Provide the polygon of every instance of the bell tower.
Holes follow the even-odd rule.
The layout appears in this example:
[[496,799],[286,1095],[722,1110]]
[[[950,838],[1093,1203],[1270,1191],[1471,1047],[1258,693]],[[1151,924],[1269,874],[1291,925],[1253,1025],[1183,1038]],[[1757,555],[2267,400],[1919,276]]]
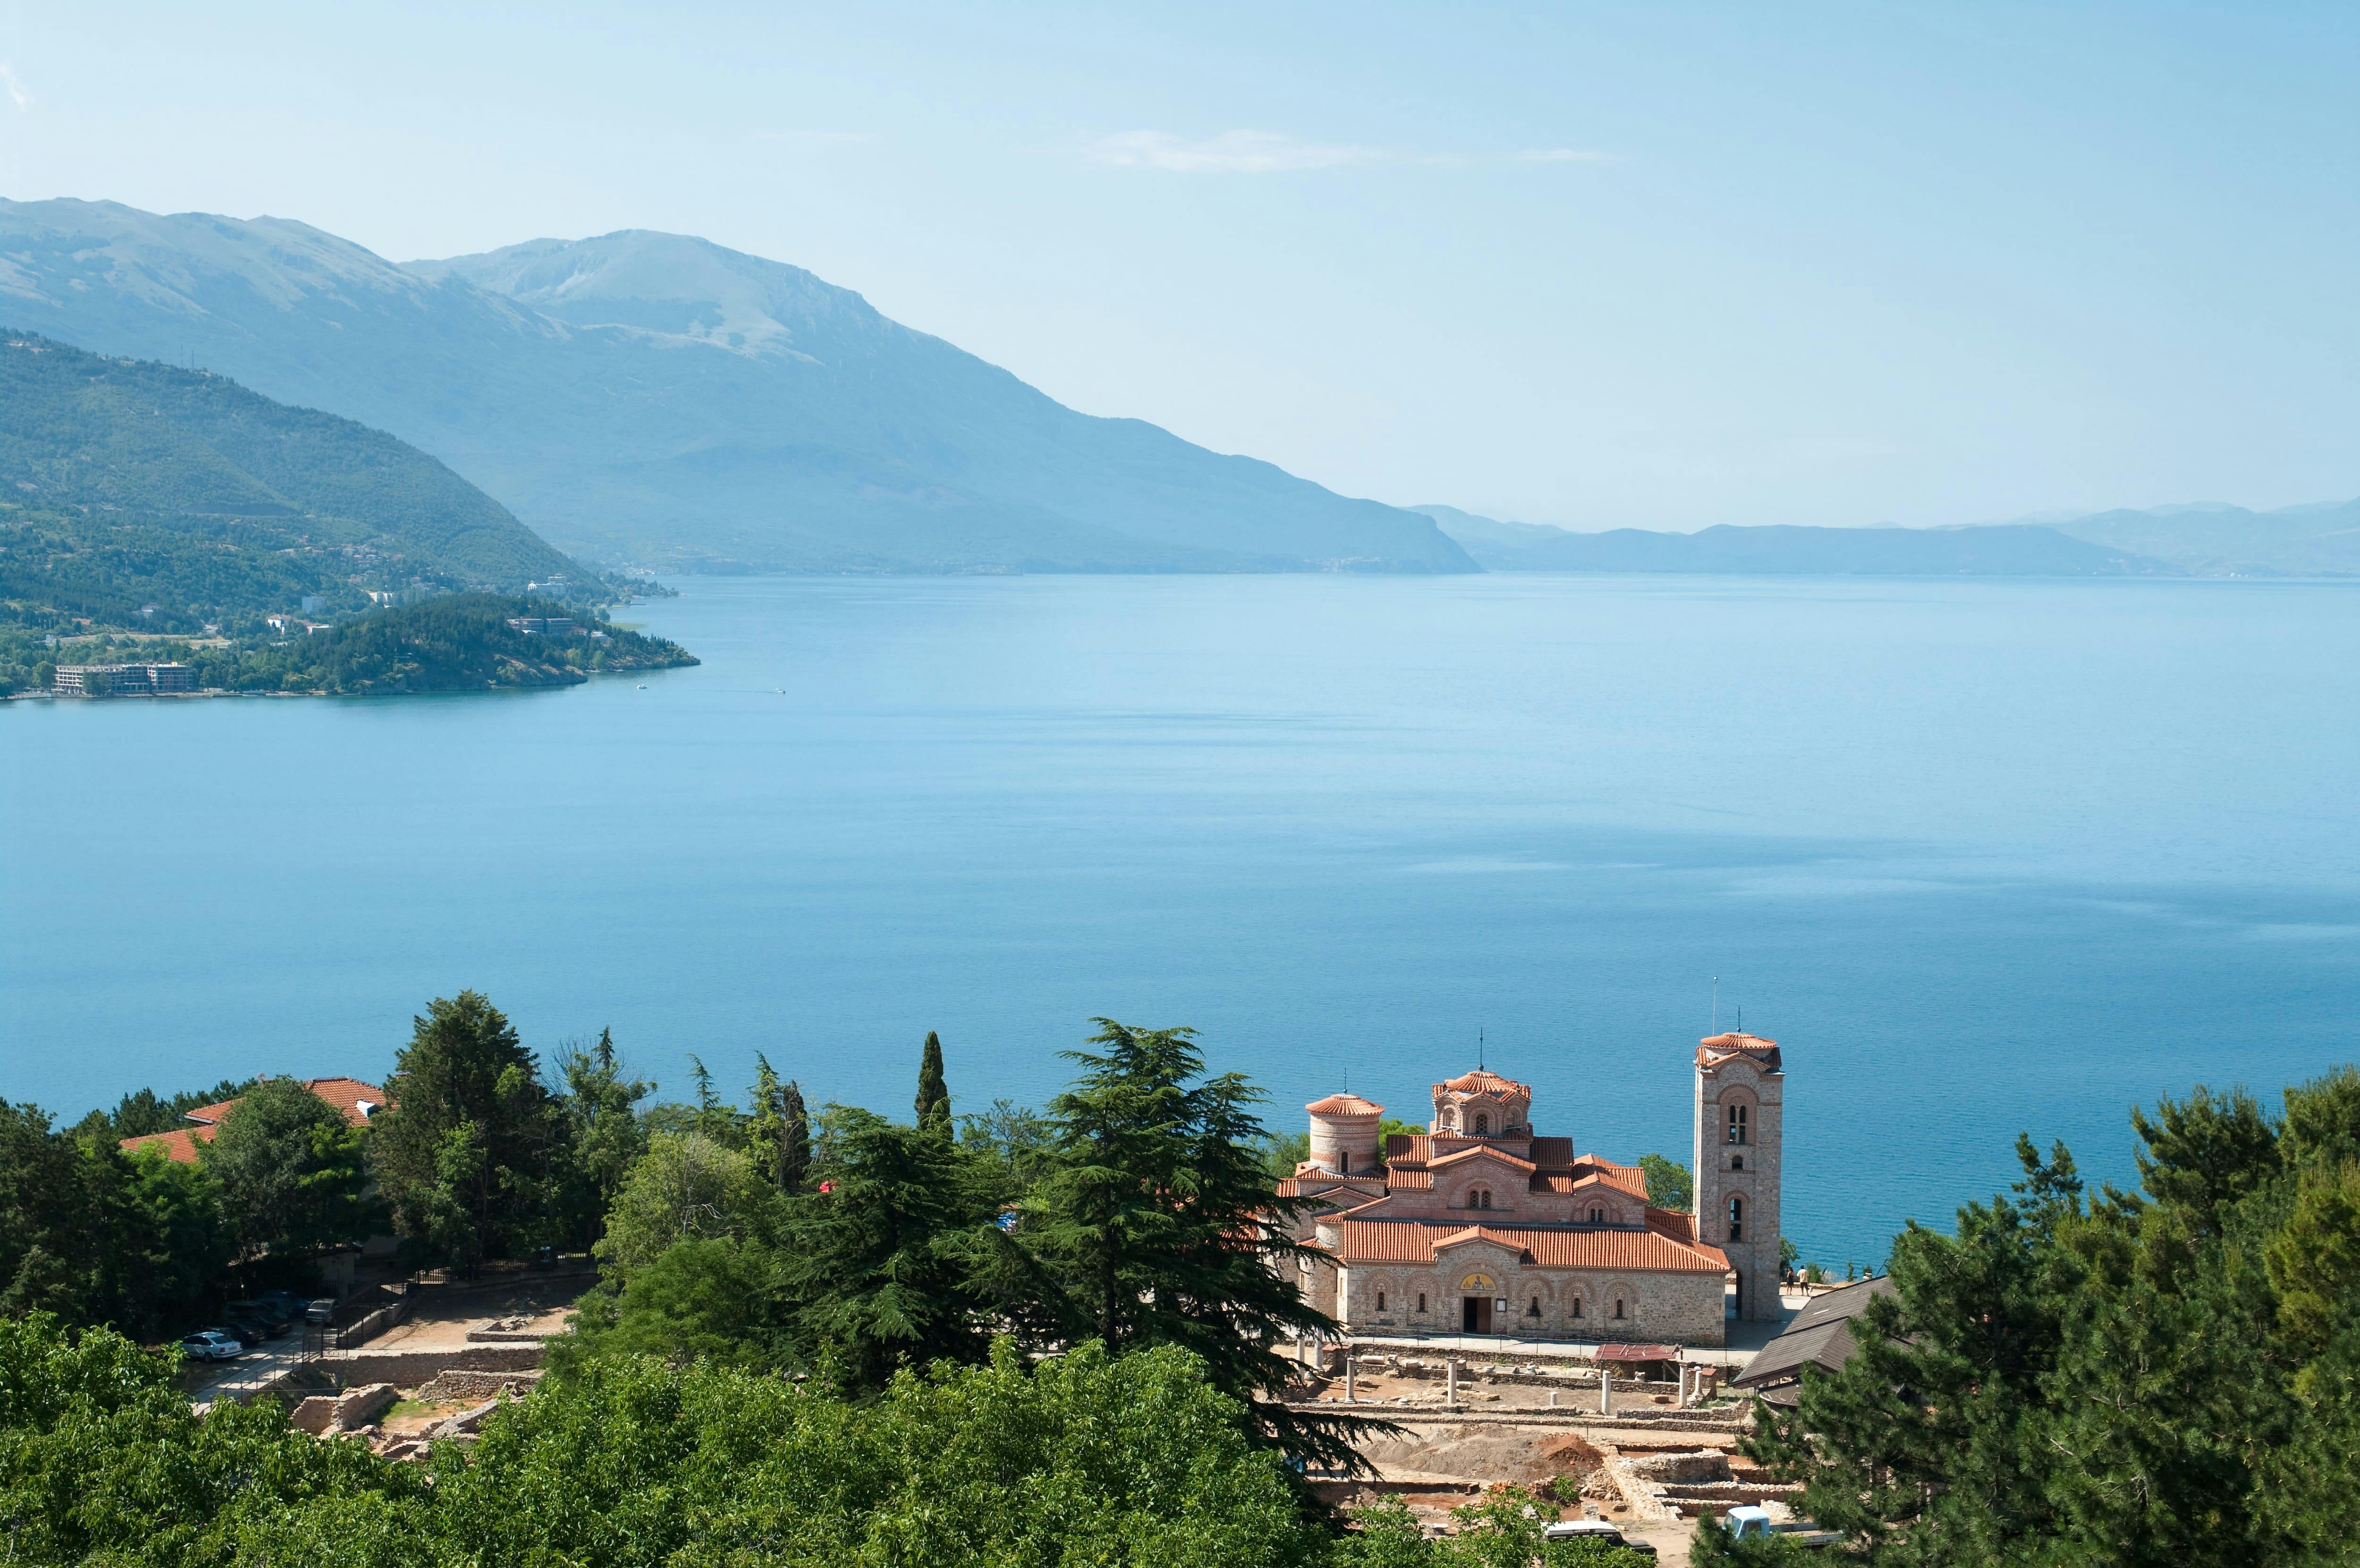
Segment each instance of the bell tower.
[[1697,1048],[1694,1163],[1698,1240],[1722,1249],[1737,1276],[1737,1314],[1742,1321],[1779,1321],[1780,1188],[1782,1170],[1783,1070],[1777,1043],[1741,1032],[1706,1036]]

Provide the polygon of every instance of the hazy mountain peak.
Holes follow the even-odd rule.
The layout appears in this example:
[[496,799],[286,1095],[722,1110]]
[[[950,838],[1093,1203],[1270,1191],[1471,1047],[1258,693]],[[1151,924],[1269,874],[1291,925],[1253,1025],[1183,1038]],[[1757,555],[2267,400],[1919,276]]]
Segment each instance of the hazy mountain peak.
[[58,288],[100,289],[182,314],[206,314],[204,293],[225,279],[282,310],[293,308],[308,295],[361,290],[412,294],[421,285],[366,248],[300,222],[267,216],[240,220],[207,213],[148,214],[114,203],[59,199],[33,203],[0,202],[9,240],[0,257],[0,294],[54,305]]
[[1475,563],[1425,517],[1333,493],[1262,462],[1209,453],[1142,421],[1087,417],[953,345],[888,321],[859,296],[798,269],[686,236],[633,229],[582,240],[542,239],[483,254],[397,267],[364,248],[286,220],[148,214],[107,203],[0,203],[0,320],[97,350],[204,365],[281,400],[335,411],[417,443],[569,545],[633,559],[702,562],[730,569],[1470,571]]
[[648,230],[624,230],[582,240],[538,239],[476,255],[406,264],[411,273],[429,278],[453,276],[577,327],[612,326],[706,344],[750,356],[795,352],[824,356],[843,334],[899,331],[856,292],[828,284],[803,269],[741,253],[697,237]]

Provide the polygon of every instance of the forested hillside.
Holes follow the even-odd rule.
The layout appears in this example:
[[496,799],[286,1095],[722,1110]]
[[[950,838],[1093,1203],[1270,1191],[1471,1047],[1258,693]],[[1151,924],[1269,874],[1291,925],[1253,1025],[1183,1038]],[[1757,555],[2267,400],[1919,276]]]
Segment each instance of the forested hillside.
[[[43,517],[48,552],[84,557],[61,570],[75,594],[91,595],[111,581],[174,612],[202,605],[213,611],[285,595],[360,586],[399,588],[417,579],[446,587],[519,587],[532,579],[586,575],[444,465],[388,434],[332,415],[277,403],[219,376],[155,363],[105,357],[42,337],[0,328],[0,494],[16,522]],[[216,557],[275,553],[282,564],[266,568],[249,560],[224,573]],[[69,518],[114,526],[114,534],[64,523]],[[21,567],[26,552],[11,540],[12,565]],[[20,598],[26,584],[19,570],[8,596]]]

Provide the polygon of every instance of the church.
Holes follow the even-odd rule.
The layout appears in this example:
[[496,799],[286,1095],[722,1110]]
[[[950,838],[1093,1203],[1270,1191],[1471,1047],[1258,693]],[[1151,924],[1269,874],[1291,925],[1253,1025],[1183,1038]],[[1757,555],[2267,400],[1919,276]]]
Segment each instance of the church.
[[1310,1154],[1279,1192],[1312,1201],[1295,1222],[1295,1235],[1322,1255],[1304,1264],[1300,1285],[1308,1300],[1356,1334],[1478,1333],[1533,1339],[1723,1344],[1728,1317],[1777,1321],[1783,1069],[1775,1041],[1731,1032],[1703,1038],[1695,1054],[1694,1212],[1651,1207],[1641,1168],[1575,1151],[1573,1139],[1534,1133],[1530,1087],[1480,1069],[1432,1086],[1433,1116],[1425,1134],[1380,1135],[1384,1107],[1346,1092],[1308,1104]]

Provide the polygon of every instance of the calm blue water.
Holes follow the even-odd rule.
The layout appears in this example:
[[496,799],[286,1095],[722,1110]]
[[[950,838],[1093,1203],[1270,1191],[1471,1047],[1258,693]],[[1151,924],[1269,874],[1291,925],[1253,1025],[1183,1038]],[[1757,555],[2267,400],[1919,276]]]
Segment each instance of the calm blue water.
[[607,1025],[641,1069],[684,1094],[688,1051],[743,1084],[758,1049],[814,1094],[906,1113],[923,1031],[940,1029],[961,1104],[1045,1098],[1092,1014],[1198,1026],[1215,1061],[1261,1079],[1288,1126],[1302,1102],[1345,1083],[1415,1119],[1432,1080],[1471,1065],[1480,1027],[1492,1065],[1535,1083],[1537,1124],[1613,1157],[1686,1150],[1689,1057],[1713,1007],[1785,1045],[1789,1073],[1787,1232],[1822,1262],[1875,1258],[1906,1216],[1937,1221],[2009,1179],[2015,1132],[2067,1138],[2094,1172],[2128,1174],[2127,1106],[2203,1080],[2267,1091],[2360,1052],[2360,590],[2319,585],[1327,577],[687,580],[684,597],[631,611],[705,657],[701,668],[552,693],[440,699],[6,706],[0,734],[0,1092],[73,1116],[140,1083],[169,1090],[257,1071],[382,1074],[428,997],[484,988],[543,1050]]

